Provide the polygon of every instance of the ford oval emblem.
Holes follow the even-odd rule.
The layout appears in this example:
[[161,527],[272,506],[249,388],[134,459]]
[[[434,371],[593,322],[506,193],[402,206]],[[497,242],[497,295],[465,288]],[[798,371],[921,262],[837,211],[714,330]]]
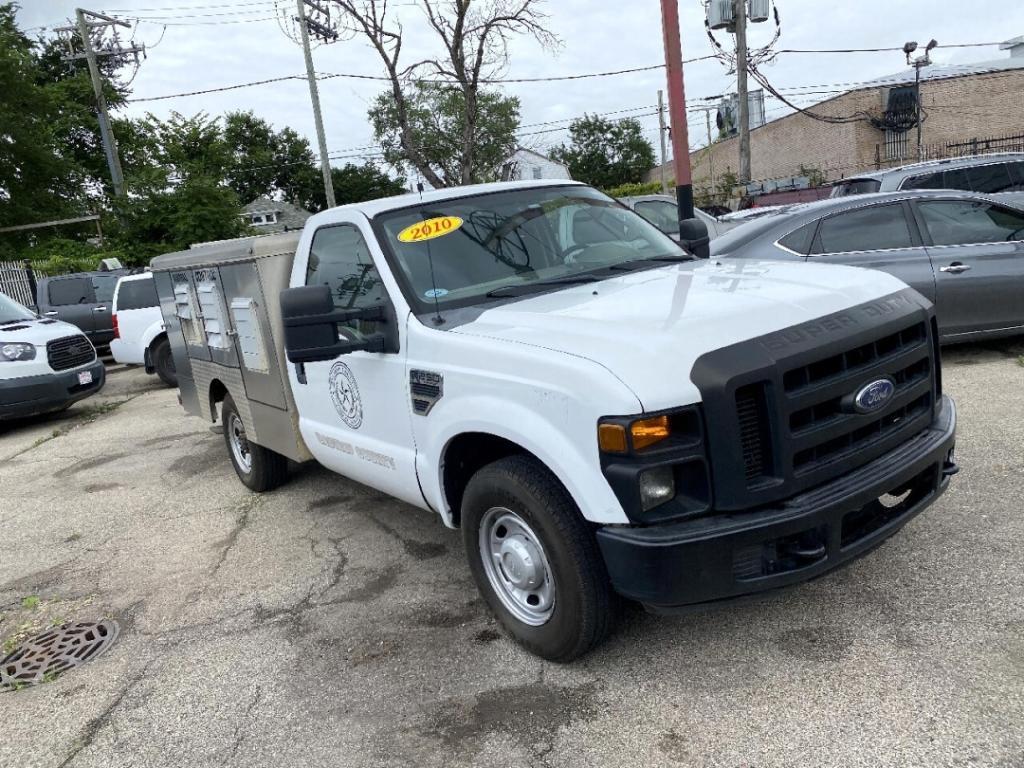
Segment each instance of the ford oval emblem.
[[860,413],[870,413],[880,409],[890,402],[895,393],[895,384],[891,379],[883,378],[871,382],[865,385],[855,393],[853,400],[855,410]]

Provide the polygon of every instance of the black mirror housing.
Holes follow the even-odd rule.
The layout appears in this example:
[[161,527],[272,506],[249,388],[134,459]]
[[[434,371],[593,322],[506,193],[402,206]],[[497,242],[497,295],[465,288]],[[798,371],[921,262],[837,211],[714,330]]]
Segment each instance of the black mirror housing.
[[390,329],[394,329],[393,314],[387,305],[350,309],[335,309],[330,287],[323,285],[286,288],[280,295],[280,304],[285,337],[285,347],[288,360],[293,363],[305,363],[331,360],[341,355],[359,351],[383,352],[397,351],[397,338],[391,343],[391,334],[375,333],[359,338],[345,336],[338,328],[358,320],[370,320],[389,325]]
[[705,223],[696,218],[692,218],[681,221],[679,235],[680,243],[685,249],[698,258],[706,259],[710,257],[710,239],[707,227]]

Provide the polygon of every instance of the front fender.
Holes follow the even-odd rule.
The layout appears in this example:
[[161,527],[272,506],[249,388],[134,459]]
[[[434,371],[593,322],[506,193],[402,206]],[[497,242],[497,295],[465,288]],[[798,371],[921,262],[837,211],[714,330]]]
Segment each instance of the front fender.
[[141,338],[141,345],[144,350],[148,350],[152,343],[158,336],[166,333],[162,320],[158,320],[147,327]]
[[[417,470],[424,495],[432,507],[440,511],[446,525],[453,526],[453,511],[448,507],[443,488],[443,457],[452,440],[463,433],[483,433],[502,438],[518,445],[538,458],[563,484],[586,519],[596,523],[621,524],[630,522],[601,472],[597,454],[596,425],[588,439],[570,440],[567,425],[559,416],[567,417],[568,403],[557,402],[562,396],[556,392],[537,392],[538,403],[527,405],[488,395],[467,396],[439,401],[426,418],[433,422],[432,429],[419,432],[427,443],[417,445]],[[493,417],[500,413],[500,421]]]

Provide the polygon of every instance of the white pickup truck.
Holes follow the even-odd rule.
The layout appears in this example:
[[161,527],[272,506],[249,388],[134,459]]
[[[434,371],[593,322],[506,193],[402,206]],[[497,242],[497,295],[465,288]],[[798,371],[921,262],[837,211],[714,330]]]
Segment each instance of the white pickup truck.
[[955,409],[942,391],[933,307],[888,274],[854,268],[782,263],[696,260],[639,216],[588,186],[561,181],[508,183],[442,190],[335,208],[311,217],[301,233],[242,239],[158,257],[152,265],[186,410],[223,423],[227,449],[240,480],[253,490],[266,491],[286,480],[287,460],[310,460],[440,516],[446,525],[461,529],[472,574],[484,598],[511,635],[532,652],[556,661],[576,658],[607,636],[621,597],[664,611],[793,584],[838,567],[880,543],[940,496],[954,472]]

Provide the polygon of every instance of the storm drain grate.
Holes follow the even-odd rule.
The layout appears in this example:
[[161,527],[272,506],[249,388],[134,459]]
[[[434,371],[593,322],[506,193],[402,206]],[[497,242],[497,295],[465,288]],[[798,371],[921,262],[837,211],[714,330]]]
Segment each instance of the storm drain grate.
[[0,686],[11,687],[36,684],[47,681],[64,672],[94,659],[104,652],[118,638],[119,626],[115,621],[106,620],[98,622],[79,622],[66,624],[46,631],[28,640],[0,661]]

